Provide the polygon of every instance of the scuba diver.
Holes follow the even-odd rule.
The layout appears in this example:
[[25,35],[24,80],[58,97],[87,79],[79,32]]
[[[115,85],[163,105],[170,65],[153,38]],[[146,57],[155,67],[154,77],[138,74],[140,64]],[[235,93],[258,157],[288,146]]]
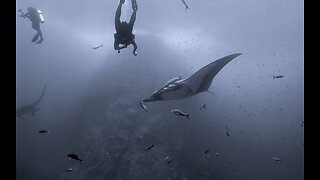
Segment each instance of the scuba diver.
[[40,36],[40,40],[36,43],[39,44],[44,40],[42,33],[40,29],[40,23],[43,23],[44,21],[42,14],[42,12],[38,9],[34,9],[36,8],[29,7],[27,13],[24,13],[20,8],[19,10],[22,14],[19,16],[24,18],[26,17],[30,19],[32,23],[32,28],[36,30],[37,32],[37,34],[32,38],[32,42],[36,42],[39,38]]
[[[120,22],[121,11],[122,5],[125,1],[126,0],[120,0],[115,16],[115,26],[116,32],[114,35],[114,49],[119,51],[117,52],[120,53],[120,49],[127,48],[128,45],[132,44],[134,47],[133,53],[136,57],[137,54],[136,49],[137,51],[137,46],[135,42],[135,36],[132,32],[134,23],[136,18],[136,13],[138,9],[138,7],[136,1],[137,0],[131,0],[133,12],[129,23],[125,22],[126,21]],[[124,46],[119,46],[121,44]]]

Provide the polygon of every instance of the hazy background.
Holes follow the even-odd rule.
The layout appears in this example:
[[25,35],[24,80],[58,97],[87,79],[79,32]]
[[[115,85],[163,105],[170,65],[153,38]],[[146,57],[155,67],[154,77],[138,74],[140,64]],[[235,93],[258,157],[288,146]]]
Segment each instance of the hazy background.
[[[30,41],[36,32],[31,28],[31,22],[16,15],[16,108],[34,102],[40,95],[44,85],[47,84],[47,91],[39,106],[40,110],[35,116],[27,115],[25,121],[16,117],[16,179],[31,180],[51,180],[62,179],[79,180],[90,179],[94,180],[147,179],[159,180],[168,179],[191,180],[218,179],[227,180],[231,179],[244,180],[256,179],[265,180],[299,180],[304,179],[304,127],[299,124],[304,121],[304,76],[304,39],[303,0],[280,0],[185,0],[190,9],[186,10],[181,0],[136,0],[139,6],[134,30],[138,47],[138,56],[132,56],[132,45],[118,53],[113,50],[114,16],[119,0],[53,0],[49,1],[37,0],[16,0],[16,11],[21,8],[25,11],[30,5],[42,9],[46,23],[41,25],[44,37],[43,44],[35,44]],[[147,103],[150,111],[144,112],[138,102],[149,96],[157,89],[161,88],[167,80],[180,75],[185,78],[209,63],[224,56],[239,52],[243,54],[225,66],[215,78],[209,90],[216,94],[204,93],[182,100]],[[121,19],[128,20],[132,13],[131,2],[127,0],[123,7]],[[174,107],[190,113],[190,120],[170,113]],[[69,153],[76,153],[85,161],[81,164],[67,157]],[[152,144],[156,147],[146,153],[144,149]],[[102,48],[93,51],[92,46],[103,44]],[[273,79],[272,75],[284,75],[283,79]],[[49,134],[38,134],[41,129],[49,130]],[[203,103],[207,103],[207,110],[199,110]],[[284,159],[278,163],[271,158],[278,157]],[[73,172],[67,173],[66,168],[73,168]],[[205,156],[204,151],[210,148],[210,152]],[[230,136],[225,135],[228,127]],[[166,164],[173,157],[172,164]]]

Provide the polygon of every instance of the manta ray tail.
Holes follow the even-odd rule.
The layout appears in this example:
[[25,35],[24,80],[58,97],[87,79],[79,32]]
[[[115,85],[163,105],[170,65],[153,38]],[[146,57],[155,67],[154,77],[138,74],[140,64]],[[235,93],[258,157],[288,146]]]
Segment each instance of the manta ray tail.
[[34,105],[38,104],[42,99],[46,91],[47,85],[45,84],[44,88],[41,95],[38,100],[34,103]]

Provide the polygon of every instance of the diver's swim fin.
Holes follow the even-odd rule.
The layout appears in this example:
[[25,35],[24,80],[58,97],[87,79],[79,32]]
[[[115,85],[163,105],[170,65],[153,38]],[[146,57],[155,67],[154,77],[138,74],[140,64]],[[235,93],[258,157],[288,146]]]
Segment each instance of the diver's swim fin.
[[39,38],[40,34],[38,33],[32,38],[32,42],[34,42]]
[[38,44],[43,43],[41,42],[45,39],[41,38],[36,44]]

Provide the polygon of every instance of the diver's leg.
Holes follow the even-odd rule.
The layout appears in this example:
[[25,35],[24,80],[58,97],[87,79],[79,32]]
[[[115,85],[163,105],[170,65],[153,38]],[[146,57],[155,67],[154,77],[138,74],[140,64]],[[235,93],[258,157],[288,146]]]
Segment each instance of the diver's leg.
[[138,7],[136,1],[137,0],[131,0],[132,4],[132,6],[133,12],[131,17],[130,20],[129,24],[130,28],[130,32],[132,32],[135,20],[136,20],[136,13],[138,9]]
[[132,32],[135,20],[136,20],[136,11],[133,11],[132,15],[130,19],[129,26],[130,30],[128,31]]
[[132,7],[133,11],[137,11],[138,9],[137,3],[136,0],[131,0],[132,4]]
[[120,0],[119,4],[116,11],[115,18],[115,28],[118,33],[119,27],[121,22],[120,21],[121,12],[122,4],[126,1],[124,0]]
[[32,42],[33,42],[37,41],[38,37],[39,39],[40,33],[37,32],[35,36],[32,38]]
[[136,49],[137,51],[137,46],[134,40],[133,39],[132,44],[134,47],[133,53],[136,57],[137,54]]
[[40,44],[44,39],[42,35],[42,33],[40,29],[38,32],[39,33],[40,39],[37,43],[38,44]]
[[40,36],[39,29],[40,28],[38,24],[33,22],[32,23],[32,28],[36,30],[37,32],[37,34],[32,38],[32,42],[35,42],[39,37]]

